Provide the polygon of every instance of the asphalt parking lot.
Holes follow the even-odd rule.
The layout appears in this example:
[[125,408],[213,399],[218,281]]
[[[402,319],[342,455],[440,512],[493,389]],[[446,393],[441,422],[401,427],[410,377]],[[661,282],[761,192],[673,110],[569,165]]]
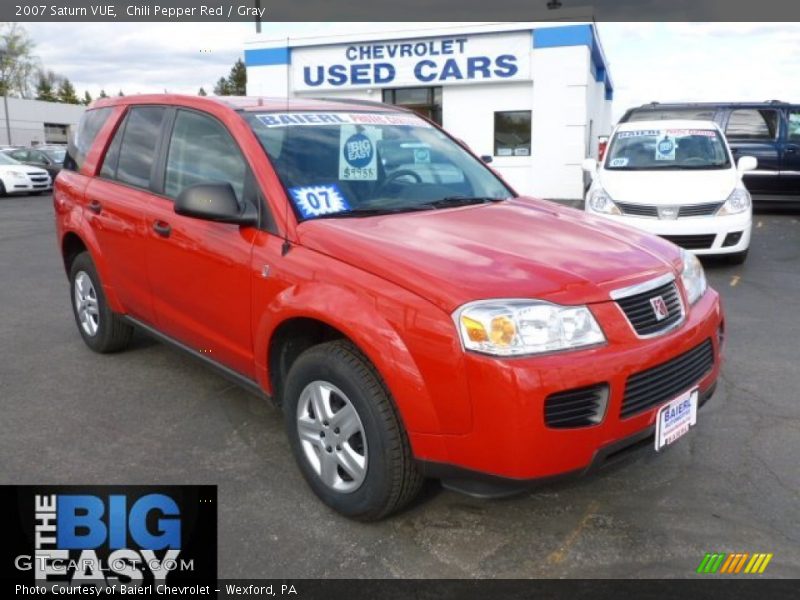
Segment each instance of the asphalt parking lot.
[[293,462],[278,411],[176,351],[139,335],[131,351],[103,357],[86,349],[76,330],[69,303],[68,286],[56,246],[50,197],[0,198],[0,299],[3,303],[0,330],[0,484],[93,484],[202,483],[219,485],[219,576],[250,578],[382,577],[691,577],[706,551],[774,553],[765,576],[800,577],[800,369],[800,214],[757,214],[749,262],[739,268],[708,261],[708,280],[722,294],[727,312],[728,358],[715,397],[700,411],[697,428],[664,454],[641,453],[618,469],[501,501],[476,500],[443,490],[434,482],[409,510],[378,524],[358,524],[335,515],[314,498]]

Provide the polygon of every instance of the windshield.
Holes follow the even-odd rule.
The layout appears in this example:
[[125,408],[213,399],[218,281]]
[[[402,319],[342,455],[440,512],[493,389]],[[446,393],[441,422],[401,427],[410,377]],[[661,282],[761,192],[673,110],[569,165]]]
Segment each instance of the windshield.
[[401,113],[293,112],[245,115],[268,155],[291,199],[300,219],[334,216],[352,216],[442,208],[465,204],[501,200],[514,195],[489,169],[441,131],[416,116]]
[[604,167],[608,170],[654,170],[677,169],[722,169],[731,167],[728,152],[719,132],[713,129],[643,129],[620,131],[613,138]]
[[20,165],[21,163],[4,153],[0,151],[0,164],[9,165]]
[[63,163],[66,154],[66,150],[62,149],[43,149],[42,152],[46,155],[54,162],[59,163]]

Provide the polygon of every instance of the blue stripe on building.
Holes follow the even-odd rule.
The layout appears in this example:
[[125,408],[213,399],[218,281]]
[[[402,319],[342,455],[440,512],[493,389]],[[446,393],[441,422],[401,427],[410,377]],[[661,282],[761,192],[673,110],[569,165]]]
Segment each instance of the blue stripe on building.
[[290,48],[286,47],[281,47],[277,48],[245,49],[244,56],[245,65],[249,67],[258,66],[281,65],[286,65],[290,64]]

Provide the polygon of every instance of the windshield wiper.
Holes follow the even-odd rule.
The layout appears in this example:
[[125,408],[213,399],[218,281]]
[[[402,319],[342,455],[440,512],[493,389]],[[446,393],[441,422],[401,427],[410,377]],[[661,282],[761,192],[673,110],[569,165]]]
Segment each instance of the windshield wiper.
[[499,202],[504,200],[504,198],[484,197],[452,196],[448,196],[434,201],[428,202],[425,206],[436,208],[445,208],[463,206],[477,204],[482,204]]
[[362,217],[382,215],[395,214],[414,211],[429,210],[433,207],[429,205],[414,205],[408,206],[390,208],[360,207],[340,212],[327,214],[316,217],[313,219],[330,218],[345,218]]

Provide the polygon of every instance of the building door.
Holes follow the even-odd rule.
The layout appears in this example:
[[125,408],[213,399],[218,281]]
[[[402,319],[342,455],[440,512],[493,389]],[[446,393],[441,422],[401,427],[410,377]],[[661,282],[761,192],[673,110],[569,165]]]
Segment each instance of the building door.
[[415,88],[383,89],[383,102],[389,104],[400,106],[410,109],[424,117],[429,119],[440,125],[442,124],[442,87],[419,87]]

